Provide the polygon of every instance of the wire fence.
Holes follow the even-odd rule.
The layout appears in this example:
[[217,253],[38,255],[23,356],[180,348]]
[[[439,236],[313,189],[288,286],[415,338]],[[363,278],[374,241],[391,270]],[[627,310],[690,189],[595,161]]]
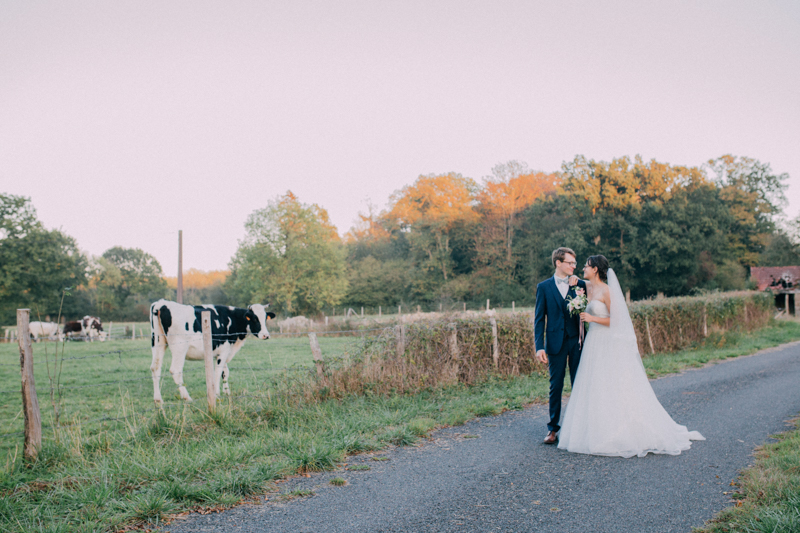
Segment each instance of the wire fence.
[[[53,438],[60,431],[76,431],[85,438],[99,431],[141,426],[154,412],[166,408],[186,406],[187,392],[197,398],[206,391],[206,366],[193,361],[202,358],[202,332],[184,331],[151,332],[133,325],[109,325],[105,338],[78,337],[31,343],[33,365],[42,421],[43,438]],[[222,369],[222,383],[214,383],[222,398],[231,400],[269,398],[275,386],[289,387],[323,370],[322,356],[334,363],[362,353],[365,346],[379,344],[393,352],[404,353],[406,327],[415,328],[415,350],[424,350],[419,343],[425,342],[428,320],[436,319],[441,342],[441,330],[451,319],[439,320],[443,315],[434,313],[387,320],[344,321],[337,324],[304,322],[310,329],[271,326],[268,341],[241,334],[211,333],[213,346],[247,340]],[[24,424],[17,343],[0,343],[0,420],[0,452],[13,450],[19,443]],[[471,319],[460,322],[458,328],[468,350],[475,346],[475,340],[466,341],[467,336],[481,334],[482,358],[494,359],[495,369],[498,361],[497,323],[493,313],[481,313],[479,321],[473,320],[478,313],[462,315]],[[174,363],[170,352],[170,368],[166,364],[164,343],[173,347],[191,347],[183,366]],[[162,394],[167,401],[153,403]],[[155,355],[164,358],[157,365]]]
[[[88,342],[89,338],[72,337],[56,342],[32,342],[35,377],[45,439],[55,431],[80,425],[82,431],[89,431],[135,418],[141,419],[166,406],[183,406],[187,403],[177,398],[178,384],[174,383],[165,356],[157,380],[167,400],[157,407],[153,400],[153,387],[151,334],[132,335],[129,328],[126,334],[107,334],[103,342]],[[353,344],[386,331],[387,327],[364,327],[355,329],[340,329],[270,332],[270,340],[248,339],[226,367],[231,400],[247,397],[255,398],[268,394],[270,379],[290,371],[306,371],[314,368],[312,350],[307,337],[310,332],[323,339],[322,348],[326,355],[340,355],[354,348]],[[5,343],[0,345],[0,428],[0,451],[13,448],[23,431],[19,353],[17,343]],[[182,369],[182,383],[195,395],[205,391],[205,367],[189,359]],[[174,343],[184,338],[191,343],[203,337],[201,332],[170,332],[168,337]],[[240,335],[212,334],[214,341],[234,341],[245,336]]]

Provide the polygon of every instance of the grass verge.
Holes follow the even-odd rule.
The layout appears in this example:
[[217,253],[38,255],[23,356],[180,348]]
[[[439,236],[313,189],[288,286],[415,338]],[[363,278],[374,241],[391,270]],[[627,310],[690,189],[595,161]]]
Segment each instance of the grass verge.
[[696,533],[795,533],[800,531],[800,419],[795,419],[794,424],[796,429],[774,436],[779,441],[767,444],[756,450],[756,464],[740,473],[737,490],[733,495],[736,505],[721,512],[703,528],[692,530]]
[[[28,465],[17,455],[9,455],[0,474],[0,532],[114,531],[138,525],[159,525],[172,515],[194,509],[222,509],[273,489],[271,481],[291,474],[336,469],[347,455],[417,442],[437,427],[459,425],[476,416],[488,416],[546,399],[549,381],[543,373],[504,379],[494,378],[474,386],[458,385],[406,395],[363,395],[309,403],[291,403],[277,395],[247,397],[219,403],[217,415],[210,417],[197,404],[169,408],[142,425],[130,424],[117,430],[82,437],[79,425],[48,442],[37,462]],[[644,358],[645,365],[651,375],[661,375],[800,339],[800,323],[786,321],[745,335],[729,334],[711,338],[706,347],[667,355]]]

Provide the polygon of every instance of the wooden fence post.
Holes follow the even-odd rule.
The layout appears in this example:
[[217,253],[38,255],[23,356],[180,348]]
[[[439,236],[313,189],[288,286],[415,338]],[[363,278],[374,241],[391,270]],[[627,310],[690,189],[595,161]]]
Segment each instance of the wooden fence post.
[[398,309],[398,315],[401,315],[401,307],[399,304]]
[[464,302],[462,303],[463,307],[463,312],[466,312],[466,303]]
[[646,331],[648,337],[649,345],[651,350],[651,354],[655,354],[654,347],[654,346],[651,335],[650,330],[649,322],[647,317],[645,317]]
[[490,323],[492,328],[493,348],[492,350],[493,364],[496,371],[498,369],[499,361],[499,354],[498,331],[496,319],[493,315],[490,319]]
[[707,310],[704,306],[703,321],[703,333],[704,337],[708,337],[707,313]]
[[202,333],[203,339],[204,355],[205,371],[207,391],[207,400],[209,412],[214,413],[216,408],[217,386],[215,382],[215,367],[213,357],[212,339],[210,319],[210,311],[202,311],[201,316]]
[[362,305],[361,310],[361,318],[365,317],[364,316],[364,308]]
[[489,311],[490,307],[490,301],[491,300],[487,299],[486,304],[486,311]]
[[37,394],[35,386],[32,349],[29,328],[29,309],[17,309],[17,334],[19,342],[21,373],[22,394],[24,418],[24,456],[29,459],[35,459],[41,447],[42,438],[41,427],[41,418]]
[[512,301],[512,312],[515,312],[515,301]]
[[380,318],[382,315],[382,306],[379,306],[379,310],[378,315]]
[[406,328],[405,324],[401,324],[397,326],[398,330],[397,355],[399,357],[403,357],[405,350],[405,340]]
[[312,352],[312,356],[315,363],[316,369],[318,376],[322,376],[324,372],[322,353],[315,332],[309,332],[308,335]]
[[132,331],[132,333],[131,340],[135,340],[136,336],[136,330],[135,323],[133,323],[131,327]]
[[458,347],[457,340],[457,327],[455,323],[449,323],[450,330],[449,339],[449,350],[451,359],[453,363],[454,373],[457,381],[458,380],[459,366],[460,353]]

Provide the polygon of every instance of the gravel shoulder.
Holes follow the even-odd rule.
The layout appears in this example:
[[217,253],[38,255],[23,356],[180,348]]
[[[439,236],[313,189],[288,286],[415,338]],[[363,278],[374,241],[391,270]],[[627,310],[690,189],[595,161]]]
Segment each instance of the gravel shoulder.
[[[290,479],[280,484],[282,493],[301,488],[315,491],[311,497],[246,505],[218,514],[187,516],[163,529],[173,533],[230,531],[243,532],[436,532],[466,531],[654,532],[689,532],[732,502],[727,493],[739,470],[751,464],[753,448],[767,441],[770,435],[787,430],[786,421],[800,413],[800,343],[794,343],[652,381],[658,399],[677,422],[702,433],[707,440],[694,443],[691,449],[678,456],[649,455],[644,458],[621,459],[573,454],[540,443],[546,433],[547,407],[538,405],[494,417],[475,419],[462,426],[437,431],[421,445],[350,457],[348,465],[367,464],[371,470],[355,471],[343,470]],[[347,485],[338,488],[328,482],[335,477],[347,479]],[[389,458],[385,461],[372,460],[375,456]]]

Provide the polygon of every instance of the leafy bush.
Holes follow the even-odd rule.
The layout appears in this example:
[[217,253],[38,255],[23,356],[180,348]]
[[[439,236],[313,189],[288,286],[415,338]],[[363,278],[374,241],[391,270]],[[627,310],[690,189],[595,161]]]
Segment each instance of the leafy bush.
[[[484,381],[491,376],[507,377],[547,372],[546,365],[536,362],[532,314],[528,312],[496,314],[498,353],[495,362],[491,318],[484,313],[470,313],[464,314],[435,315],[434,319],[388,327],[378,336],[366,337],[361,348],[346,358],[325,360],[325,372],[321,375],[310,375],[302,392],[308,398],[340,397],[351,394],[376,394],[412,393],[458,383],[473,384]],[[664,298],[635,302],[629,306],[637,336],[640,353],[644,356],[657,352],[664,353],[704,344],[729,331],[749,331],[766,325],[771,318],[773,302],[770,294],[741,291],[688,297]]]

